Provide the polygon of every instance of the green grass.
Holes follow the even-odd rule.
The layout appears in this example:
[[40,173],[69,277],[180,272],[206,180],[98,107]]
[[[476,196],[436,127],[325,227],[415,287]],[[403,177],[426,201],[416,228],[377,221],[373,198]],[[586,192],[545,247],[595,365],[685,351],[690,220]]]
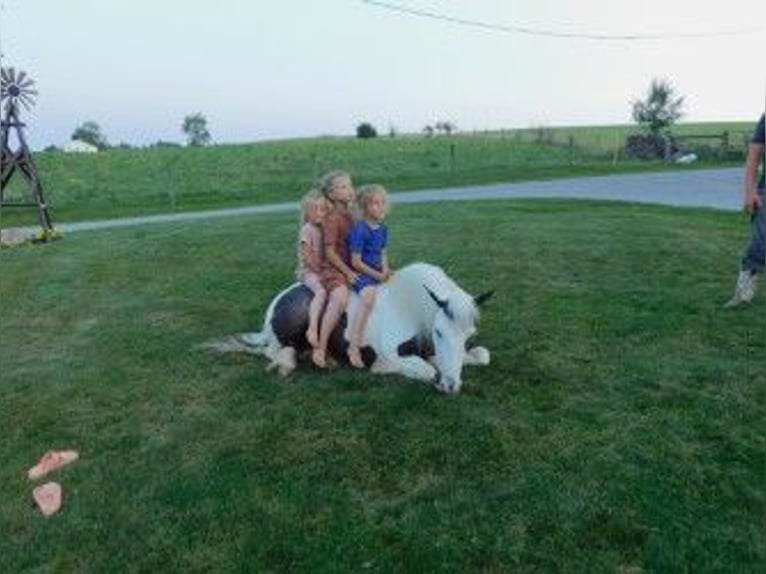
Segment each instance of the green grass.
[[[292,277],[296,223],[292,214],[73,234],[53,244],[4,250],[0,253],[1,392],[0,443],[0,572],[153,572],[157,571],[458,572],[558,571],[571,572],[758,572],[764,563],[764,409],[766,328],[762,292],[747,310],[721,309],[732,288],[746,223],[737,214],[591,202],[509,201],[397,207],[391,222],[393,263],[424,259],[441,265],[469,291],[498,290],[481,317],[479,341],[493,351],[492,367],[467,369],[465,393],[446,398],[418,383],[348,371],[321,373],[304,366],[287,382],[265,373],[263,359],[246,356],[213,356],[194,348],[203,341],[257,327],[270,297]],[[78,448],[82,459],[51,476],[63,485],[65,501],[61,514],[45,519],[34,510],[25,471],[49,448]]]
[[[35,156],[54,222],[62,222],[225,207],[298,200],[323,173],[336,168],[350,171],[357,183],[381,182],[394,191],[464,185],[677,168],[658,162],[623,161],[614,151],[635,128],[614,126],[478,133],[429,138],[418,136],[382,137],[364,141],[353,138],[322,138],[268,142],[244,145],[223,145],[200,149],[180,149],[112,150],[96,155],[43,152]],[[677,126],[677,133],[693,132],[717,133],[727,129],[733,134],[752,129],[749,124],[693,124]],[[20,212],[6,209],[2,214],[4,227],[36,224],[35,210]],[[8,194],[21,198],[21,178],[14,178]],[[723,164],[716,159],[695,164],[693,168]],[[732,135],[732,146],[741,152],[744,148],[736,136]],[[742,157],[736,157],[737,165],[741,165]],[[569,148],[569,136],[575,145]]]

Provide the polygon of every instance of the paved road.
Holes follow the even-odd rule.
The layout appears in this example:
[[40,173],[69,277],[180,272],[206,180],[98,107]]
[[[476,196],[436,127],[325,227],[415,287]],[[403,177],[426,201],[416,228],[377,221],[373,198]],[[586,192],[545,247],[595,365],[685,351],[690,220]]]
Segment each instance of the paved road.
[[[666,205],[680,207],[699,207],[726,210],[741,210],[742,168],[728,168],[724,169],[664,172],[659,173],[606,176],[474,186],[392,193],[392,201],[396,204],[429,202],[441,200],[471,200],[531,198],[567,198],[623,201]],[[200,220],[232,216],[252,215],[295,211],[299,207],[297,202],[283,203],[208,211],[59,224],[56,228],[65,233],[160,223]]]

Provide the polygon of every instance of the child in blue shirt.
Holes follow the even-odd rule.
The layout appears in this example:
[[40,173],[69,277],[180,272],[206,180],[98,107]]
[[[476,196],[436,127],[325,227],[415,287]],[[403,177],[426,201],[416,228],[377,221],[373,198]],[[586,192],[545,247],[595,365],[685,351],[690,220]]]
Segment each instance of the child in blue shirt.
[[376,297],[376,285],[389,279],[392,273],[387,260],[386,249],[388,241],[388,230],[384,222],[388,212],[388,194],[382,185],[366,185],[359,188],[357,199],[362,218],[355,222],[348,236],[348,244],[351,257],[351,266],[359,275],[350,288],[359,295],[361,304],[359,310],[349,329],[349,342],[348,355],[351,365],[358,368],[363,368],[364,364],[360,354],[360,348],[363,342],[363,334]]

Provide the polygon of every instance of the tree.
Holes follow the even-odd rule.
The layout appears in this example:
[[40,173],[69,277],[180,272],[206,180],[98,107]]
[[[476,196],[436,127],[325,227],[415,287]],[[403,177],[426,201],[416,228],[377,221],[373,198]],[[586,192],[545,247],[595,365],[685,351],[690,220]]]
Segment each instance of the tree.
[[652,136],[658,136],[680,118],[684,115],[682,109],[684,101],[684,97],[676,97],[675,88],[666,80],[653,79],[646,100],[638,100],[632,103],[632,119],[647,129]]
[[195,113],[185,117],[182,126],[182,130],[187,138],[187,142],[189,146],[203,146],[209,144],[211,140],[211,136],[207,128],[207,121],[204,115],[200,113]]
[[103,150],[109,147],[108,143],[100,128],[99,124],[93,121],[86,121],[75,129],[71,136],[71,140],[79,140],[90,144],[101,150]]
[[372,124],[367,122],[364,122],[359,124],[356,128],[356,137],[362,139],[368,139],[377,137],[377,130]]
[[456,130],[456,126],[452,122],[446,121],[440,121],[435,124],[435,128],[437,132],[443,131],[445,135],[451,135],[452,132]]

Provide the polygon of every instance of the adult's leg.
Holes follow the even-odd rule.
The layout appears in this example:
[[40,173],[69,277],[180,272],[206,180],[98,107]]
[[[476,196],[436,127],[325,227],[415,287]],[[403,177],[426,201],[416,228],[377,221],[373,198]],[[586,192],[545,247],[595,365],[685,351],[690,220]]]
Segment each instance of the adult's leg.
[[750,239],[742,259],[733,297],[726,303],[725,307],[734,307],[742,303],[746,303],[752,300],[756,291],[756,274],[763,272],[766,258],[765,240],[766,230],[766,206],[764,206],[764,190],[758,190],[761,198],[761,205],[752,216],[751,223]]
[[751,229],[750,240],[743,257],[741,267],[742,270],[749,270],[752,274],[763,271],[766,258],[765,252],[766,218],[766,206],[764,206],[764,190],[759,190],[759,195],[761,199],[761,205],[752,216],[751,221]]

